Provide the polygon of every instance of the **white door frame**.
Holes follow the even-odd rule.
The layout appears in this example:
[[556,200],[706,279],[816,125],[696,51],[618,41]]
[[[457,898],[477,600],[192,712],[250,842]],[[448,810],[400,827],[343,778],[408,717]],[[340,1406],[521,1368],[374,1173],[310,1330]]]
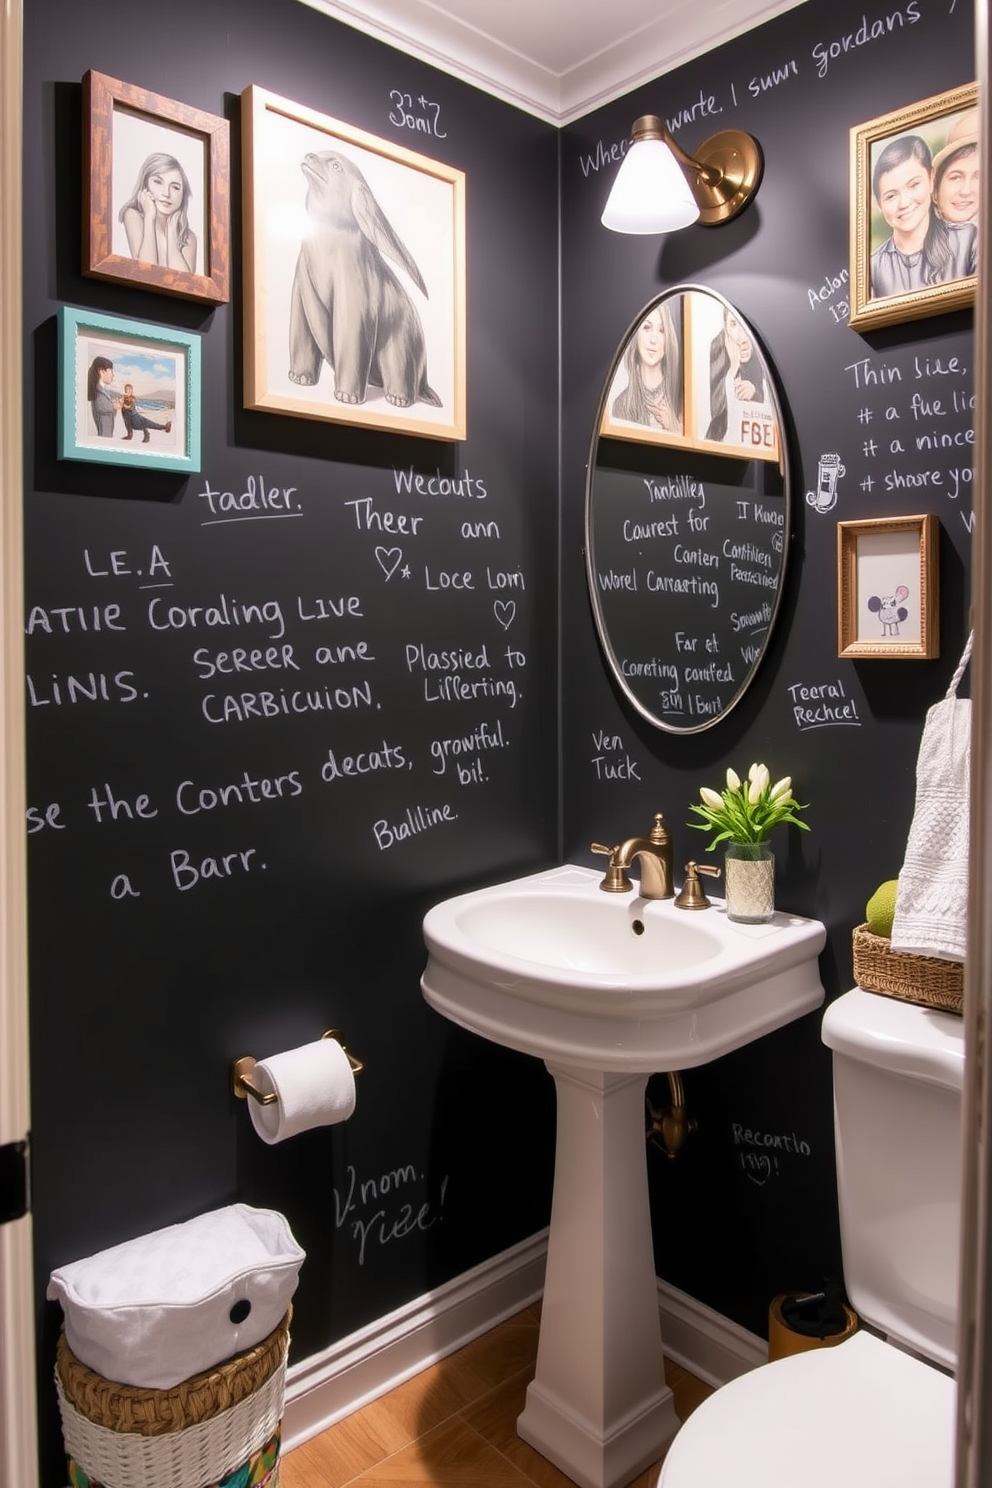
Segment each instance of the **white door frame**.
[[[0,1144],[24,1140],[30,1128],[26,924],[22,510],[23,506],[23,376],[21,239],[22,233],[22,0],[0,0]],[[36,1488],[38,1481],[34,1304],[31,1215],[0,1226],[0,1440],[3,1444],[5,1478],[26,1488]]]
[[[975,395],[976,421],[972,590],[972,620],[975,642],[970,668],[972,707],[972,800],[970,830],[969,935],[965,976],[966,1040],[967,1053],[964,1122],[964,1184],[958,1350],[959,1354],[955,1488],[987,1488],[992,1478],[992,1260],[989,1249],[992,1218],[992,988],[992,917],[989,913],[989,896],[992,891],[992,494],[989,489],[992,461],[989,439],[989,401],[992,394],[992,290],[987,273],[987,256],[983,249],[975,316]],[[990,145],[988,91],[992,77],[988,0],[975,0],[976,69],[981,107],[981,160],[987,160]],[[980,240],[988,244],[992,213],[983,191],[980,206]]]

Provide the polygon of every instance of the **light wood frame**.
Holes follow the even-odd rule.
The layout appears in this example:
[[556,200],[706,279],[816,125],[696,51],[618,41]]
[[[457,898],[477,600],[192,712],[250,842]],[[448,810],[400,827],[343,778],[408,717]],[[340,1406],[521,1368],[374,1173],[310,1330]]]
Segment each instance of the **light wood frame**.
[[[230,300],[230,161],[229,128],[227,120],[93,70],[83,78],[83,138],[84,142],[83,209],[83,274],[102,279],[119,281],[190,300],[219,304]],[[115,126],[139,132],[145,146],[135,158],[146,159],[157,149],[198,163],[195,178],[204,182],[201,221],[195,272],[143,261],[129,254],[120,219],[120,209],[134,178],[129,172],[126,185],[119,184],[127,161],[115,158]]]
[[843,658],[932,659],[939,655],[938,556],[939,520],[933,513],[876,520],[844,521],[837,525],[838,599],[838,655]]
[[[467,437],[466,378],[465,173],[253,85],[242,96],[245,261],[244,350],[246,408],[448,440]],[[348,238],[327,221],[332,211],[306,216],[308,197],[334,189],[333,211],[348,215]],[[401,353],[417,370],[410,378],[377,370],[384,353]],[[389,302],[396,331],[388,348],[379,343],[378,304]],[[304,161],[333,161],[322,183],[303,171]],[[352,262],[351,244],[361,247],[365,269]]]
[[[922,318],[971,306],[975,299],[977,273],[888,294],[875,294],[872,288],[872,254],[887,242],[891,233],[881,216],[873,191],[872,179],[881,151],[901,137],[918,136],[923,142],[934,166],[954,143],[953,130],[975,129],[957,139],[960,145],[973,141],[978,149],[978,85],[973,83],[939,94],[850,129],[850,228],[851,292],[850,327],[864,330]],[[956,235],[971,234],[971,223],[952,223],[948,229]],[[932,221],[941,222],[933,197],[932,178],[929,196]],[[977,220],[972,238],[976,260],[979,246]],[[961,242],[959,258],[968,245]]]

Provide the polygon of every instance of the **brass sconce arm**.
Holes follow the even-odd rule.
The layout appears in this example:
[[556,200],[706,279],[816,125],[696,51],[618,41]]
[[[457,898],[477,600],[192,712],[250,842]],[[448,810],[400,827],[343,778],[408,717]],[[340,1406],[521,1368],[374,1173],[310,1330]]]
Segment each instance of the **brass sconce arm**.
[[731,129],[718,132],[703,143],[695,155],[688,154],[676,141],[662,119],[653,114],[636,119],[631,132],[631,145],[647,139],[658,139],[668,147],[685,175],[700,212],[699,221],[703,226],[714,226],[733,220],[756,195],[762,177],[764,164],[762,148],[753,137],[741,130]]

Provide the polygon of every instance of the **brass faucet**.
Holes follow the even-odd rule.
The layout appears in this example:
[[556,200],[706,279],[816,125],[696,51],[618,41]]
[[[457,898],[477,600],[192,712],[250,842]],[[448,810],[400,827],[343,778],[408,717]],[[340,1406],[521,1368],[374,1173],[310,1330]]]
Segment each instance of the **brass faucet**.
[[613,893],[627,893],[633,890],[628,871],[635,859],[640,859],[640,895],[649,899],[673,898],[673,850],[672,839],[661,813],[655,813],[653,826],[647,838],[636,837],[612,847],[597,843],[591,844],[591,851],[608,856],[609,861],[605,876],[599,886],[603,891]]

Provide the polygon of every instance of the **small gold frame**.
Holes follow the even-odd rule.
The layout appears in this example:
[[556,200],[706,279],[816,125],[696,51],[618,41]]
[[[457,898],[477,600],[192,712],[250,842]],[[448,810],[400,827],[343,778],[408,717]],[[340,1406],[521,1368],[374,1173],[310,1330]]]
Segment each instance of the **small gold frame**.
[[843,658],[934,659],[939,655],[938,566],[939,520],[933,513],[885,519],[838,522],[837,533],[838,589],[838,655]]

